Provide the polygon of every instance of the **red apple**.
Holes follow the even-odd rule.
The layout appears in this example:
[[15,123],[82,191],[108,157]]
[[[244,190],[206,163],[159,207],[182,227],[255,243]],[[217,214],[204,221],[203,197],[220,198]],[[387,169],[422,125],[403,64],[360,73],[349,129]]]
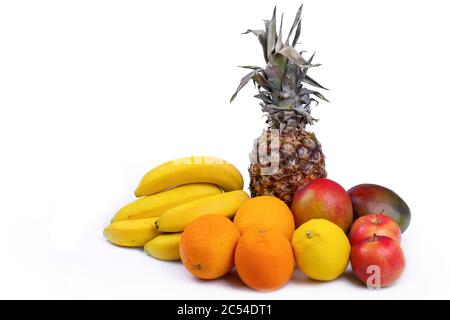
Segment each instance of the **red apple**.
[[379,236],[385,236],[397,241],[400,243],[401,239],[401,232],[400,228],[393,218],[390,217],[383,214],[371,214],[360,217],[353,224],[350,229],[349,235],[349,239],[352,245],[356,244],[358,242],[375,234]]
[[345,189],[334,181],[327,179],[315,179],[303,188],[299,189],[294,196],[291,207],[297,227],[311,219],[326,219],[338,225],[346,232],[353,221],[353,214],[351,200]]
[[385,287],[390,285],[396,281],[401,275],[405,266],[405,261],[403,252],[398,242],[388,237],[382,236],[374,235],[363,240],[352,247],[351,254],[351,264],[354,274],[364,283],[369,287]]

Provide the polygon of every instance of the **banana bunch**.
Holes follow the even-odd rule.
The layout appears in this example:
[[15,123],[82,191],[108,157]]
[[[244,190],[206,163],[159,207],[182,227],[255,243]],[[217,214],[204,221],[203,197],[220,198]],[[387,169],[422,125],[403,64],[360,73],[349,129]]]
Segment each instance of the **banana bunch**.
[[181,204],[194,200],[213,195],[221,194],[222,190],[218,186],[210,184],[197,183],[184,185],[149,196],[140,198],[126,205],[116,213],[112,220],[114,222],[125,220],[131,220],[158,217],[162,215],[166,211]]
[[238,209],[249,197],[247,193],[243,191],[243,178],[239,171],[231,164],[224,160],[212,157],[198,156],[178,159],[161,164],[144,175],[134,193],[138,199],[122,207],[114,216],[109,226],[104,229],[104,235],[112,243],[120,246],[133,247],[139,247],[144,246],[144,250],[152,257],[162,260],[180,260],[178,249],[182,232],[187,225],[199,217],[208,214],[217,214],[232,218]]

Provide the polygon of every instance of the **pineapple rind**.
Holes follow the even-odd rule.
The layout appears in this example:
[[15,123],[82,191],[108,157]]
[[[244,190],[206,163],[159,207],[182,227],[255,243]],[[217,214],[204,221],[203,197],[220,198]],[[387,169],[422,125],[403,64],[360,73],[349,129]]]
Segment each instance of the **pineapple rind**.
[[[275,174],[267,175],[262,174],[262,169],[268,165],[259,161],[250,165],[249,169],[250,181],[250,192],[252,197],[261,196],[274,196],[282,200],[290,207],[296,191],[315,179],[328,177],[325,168],[325,157],[322,151],[320,142],[316,138],[314,134],[305,130],[293,130],[283,133],[279,137],[279,168]],[[260,155],[258,155],[258,143],[267,143],[270,154],[271,135],[265,131],[257,141],[252,152],[257,156],[253,159],[260,159]]]

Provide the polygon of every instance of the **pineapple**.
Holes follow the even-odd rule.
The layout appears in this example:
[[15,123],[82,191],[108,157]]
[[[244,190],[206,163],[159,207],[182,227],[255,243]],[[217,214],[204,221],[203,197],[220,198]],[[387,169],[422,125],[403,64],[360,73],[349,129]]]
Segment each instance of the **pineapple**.
[[[286,40],[282,40],[283,15],[281,19],[281,24],[277,33],[276,7],[271,20],[265,20],[265,30],[248,30],[245,34],[251,33],[256,35],[263,49],[264,57],[267,64],[265,68],[250,66],[242,67],[253,70],[242,79],[236,91],[232,97],[231,102],[235,99],[239,91],[251,80],[257,85],[259,93],[254,97],[262,100],[261,105],[263,112],[267,118],[268,127],[256,141],[250,155],[251,159],[251,164],[249,168],[250,180],[250,190],[252,197],[257,196],[269,195],[274,196],[282,200],[289,206],[297,189],[302,187],[316,178],[325,178],[327,174],[325,168],[325,159],[320,143],[312,132],[306,130],[306,125],[312,125],[316,120],[311,115],[311,103],[318,104],[317,98],[327,101],[323,94],[311,88],[326,89],[307,74],[309,68],[319,66],[312,63],[314,54],[307,60],[303,58],[303,52],[298,52],[295,48],[300,37],[302,7],[300,7]],[[308,89],[305,84],[310,86]]]

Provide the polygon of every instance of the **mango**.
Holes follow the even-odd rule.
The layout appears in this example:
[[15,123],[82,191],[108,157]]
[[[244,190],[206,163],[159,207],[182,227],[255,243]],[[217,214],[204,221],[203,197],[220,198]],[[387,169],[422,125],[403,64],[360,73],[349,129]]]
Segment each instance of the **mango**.
[[411,217],[410,209],[405,201],[397,194],[393,191],[385,187],[374,184],[362,184],[353,187],[347,191],[351,199],[352,203],[354,218],[355,220],[362,216],[375,213],[382,213],[391,217],[396,221],[403,233],[408,227],[410,223]]

